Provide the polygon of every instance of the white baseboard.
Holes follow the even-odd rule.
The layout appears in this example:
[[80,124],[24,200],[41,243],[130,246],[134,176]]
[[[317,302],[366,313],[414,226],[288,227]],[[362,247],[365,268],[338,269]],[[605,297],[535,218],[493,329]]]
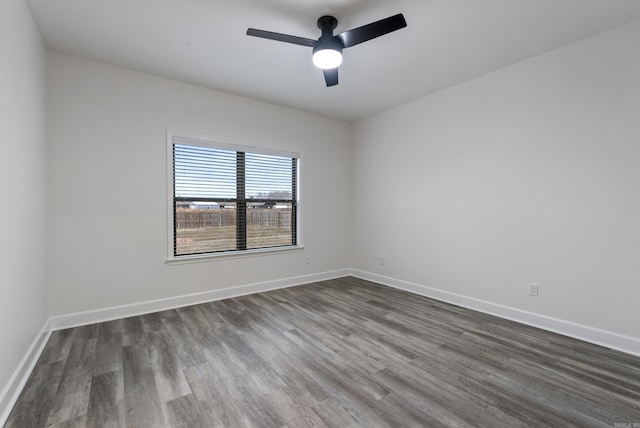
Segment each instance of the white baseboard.
[[553,332],[598,345],[628,353],[640,357],[640,339],[568,321],[526,311],[438,289],[356,269],[351,269],[351,275],[363,279],[456,305]]
[[74,313],[50,317],[51,330],[57,330],[134,316],[218,300],[300,285],[315,282],[347,276],[350,274],[350,268],[332,271],[249,284],[178,296],[141,302]]
[[0,426],[4,426],[16,402],[26,383],[38,360],[51,334],[50,323],[48,319],[40,330],[16,369],[3,389],[0,393]]

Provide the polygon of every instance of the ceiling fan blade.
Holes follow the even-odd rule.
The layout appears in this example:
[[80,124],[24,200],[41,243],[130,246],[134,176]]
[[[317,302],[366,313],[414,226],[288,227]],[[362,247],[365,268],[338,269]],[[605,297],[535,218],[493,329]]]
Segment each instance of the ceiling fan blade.
[[246,35],[253,36],[273,40],[278,41],[300,45],[310,47],[314,47],[317,42],[316,40],[300,37],[284,34],[262,30],[252,28],[248,28]]
[[351,30],[349,30],[341,33],[335,36],[341,40],[345,48],[353,46],[389,33],[398,30],[407,26],[407,24],[403,14],[398,14]]
[[338,69],[337,67],[333,69],[324,69],[323,72],[325,78],[326,86],[328,87],[333,86],[338,84]]

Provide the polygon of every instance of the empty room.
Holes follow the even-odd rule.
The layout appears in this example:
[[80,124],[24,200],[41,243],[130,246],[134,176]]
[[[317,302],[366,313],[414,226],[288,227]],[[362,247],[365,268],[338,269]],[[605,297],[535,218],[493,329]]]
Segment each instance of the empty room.
[[354,0],[110,0],[4,0],[0,6],[0,121],[4,136],[0,167],[2,244],[0,253],[0,427],[587,427],[640,428],[640,2],[636,0],[401,0],[393,2]]

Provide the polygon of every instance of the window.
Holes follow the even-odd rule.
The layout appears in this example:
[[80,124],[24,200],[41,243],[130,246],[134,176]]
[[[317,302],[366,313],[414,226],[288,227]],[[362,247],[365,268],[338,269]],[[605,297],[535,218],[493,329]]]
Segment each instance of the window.
[[298,168],[299,154],[224,144],[202,139],[170,136],[169,141],[171,207],[173,224],[171,232],[173,240],[170,244],[173,248],[171,257],[202,255],[224,252],[239,252],[256,249],[296,246],[298,242],[297,232]]

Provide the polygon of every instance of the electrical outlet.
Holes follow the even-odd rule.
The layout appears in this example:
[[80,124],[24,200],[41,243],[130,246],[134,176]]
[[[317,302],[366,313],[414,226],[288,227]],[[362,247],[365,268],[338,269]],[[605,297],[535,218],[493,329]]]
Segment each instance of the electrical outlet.
[[539,293],[539,287],[537,283],[530,283],[528,284],[529,294],[531,296],[538,297]]
[[384,257],[380,256],[378,258],[378,264],[380,265],[384,265]]
[[305,261],[306,265],[310,265],[311,263],[311,261],[310,256],[306,256],[305,259]]

